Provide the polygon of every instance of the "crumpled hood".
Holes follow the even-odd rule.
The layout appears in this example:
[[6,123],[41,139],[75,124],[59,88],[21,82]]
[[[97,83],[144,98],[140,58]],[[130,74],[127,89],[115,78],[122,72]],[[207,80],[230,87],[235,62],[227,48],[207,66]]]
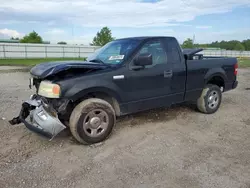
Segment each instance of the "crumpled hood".
[[101,64],[97,63],[94,63],[86,61],[56,61],[58,62],[53,62],[43,63],[39,64],[32,68],[30,72],[33,76],[38,78],[43,79],[49,76],[59,73],[59,72],[71,69],[94,69],[104,69],[108,67],[108,65]]

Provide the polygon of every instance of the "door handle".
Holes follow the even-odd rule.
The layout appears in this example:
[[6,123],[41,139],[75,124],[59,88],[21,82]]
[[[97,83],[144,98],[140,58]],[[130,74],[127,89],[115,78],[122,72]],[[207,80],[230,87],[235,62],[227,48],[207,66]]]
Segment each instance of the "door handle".
[[171,70],[167,70],[169,71],[164,71],[164,77],[167,78],[174,76],[173,75],[173,71]]

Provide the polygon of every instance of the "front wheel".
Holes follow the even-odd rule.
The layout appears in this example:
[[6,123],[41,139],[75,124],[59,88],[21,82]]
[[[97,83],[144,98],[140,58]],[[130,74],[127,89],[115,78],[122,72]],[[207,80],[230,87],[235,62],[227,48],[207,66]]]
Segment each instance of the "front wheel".
[[72,113],[70,117],[70,123],[69,125],[71,132],[75,139],[81,143],[86,145],[101,142],[107,138],[110,135],[115,124],[116,118],[114,110],[112,106],[107,102],[101,99],[93,98],[85,100],[76,106]]
[[197,107],[199,110],[200,111],[207,114],[211,114],[216,112],[219,108],[221,103],[222,97],[222,93],[219,87],[216,85],[209,84],[208,86],[207,84],[205,88],[204,88],[200,97],[197,101]]

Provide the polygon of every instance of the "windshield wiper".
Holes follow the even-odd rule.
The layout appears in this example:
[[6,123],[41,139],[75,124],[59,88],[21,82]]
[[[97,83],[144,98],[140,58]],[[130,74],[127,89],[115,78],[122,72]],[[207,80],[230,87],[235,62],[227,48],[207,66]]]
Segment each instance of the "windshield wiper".
[[98,59],[93,59],[88,62],[93,62],[105,64],[102,60]]

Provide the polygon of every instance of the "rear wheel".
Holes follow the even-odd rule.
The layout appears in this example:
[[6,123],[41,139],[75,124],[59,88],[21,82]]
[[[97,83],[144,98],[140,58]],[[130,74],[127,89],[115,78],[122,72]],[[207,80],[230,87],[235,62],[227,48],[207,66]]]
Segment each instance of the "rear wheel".
[[70,129],[72,133],[76,140],[83,144],[92,144],[100,142],[106,139],[110,134],[115,124],[116,119],[114,110],[112,106],[107,102],[101,99],[91,98],[93,99],[89,99],[85,100],[76,106],[71,115],[70,120]]
[[197,106],[199,110],[200,111],[207,114],[211,114],[216,112],[219,108],[221,103],[222,98],[222,94],[220,88],[216,85],[209,84],[204,88],[200,97],[197,101]]

